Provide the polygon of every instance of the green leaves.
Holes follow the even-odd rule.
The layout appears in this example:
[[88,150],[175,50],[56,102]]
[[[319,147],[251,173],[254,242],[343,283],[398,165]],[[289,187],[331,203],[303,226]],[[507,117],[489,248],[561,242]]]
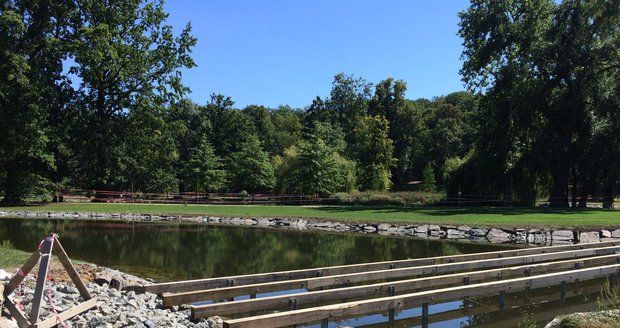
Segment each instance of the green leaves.
[[240,150],[232,154],[229,159],[230,181],[230,190],[237,191],[245,190],[250,193],[261,192],[271,192],[275,186],[275,182],[274,168],[267,153],[262,149],[261,144],[256,136],[252,136],[240,146]]

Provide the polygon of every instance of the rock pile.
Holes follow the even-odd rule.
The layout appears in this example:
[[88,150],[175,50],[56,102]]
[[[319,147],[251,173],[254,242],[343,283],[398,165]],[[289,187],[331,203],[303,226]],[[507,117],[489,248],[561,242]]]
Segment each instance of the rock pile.
[[[97,299],[98,307],[64,322],[69,327],[99,328],[126,327],[180,327],[213,328],[222,326],[222,321],[217,317],[206,319],[196,322],[189,321],[189,310],[163,309],[161,300],[153,293],[137,294],[132,291],[121,291],[109,287],[106,283],[101,286],[94,283],[88,283],[87,288],[92,296]],[[50,282],[49,289],[45,291],[41,309],[41,319],[55,315],[53,308],[59,313],[68,309],[83,301],[76,286],[62,282]],[[33,298],[35,281],[31,277],[24,281],[21,302],[26,312],[28,312]],[[4,319],[2,327],[17,327],[14,321],[8,321]],[[50,294],[52,302],[48,301]],[[12,297],[17,300],[14,295]]]

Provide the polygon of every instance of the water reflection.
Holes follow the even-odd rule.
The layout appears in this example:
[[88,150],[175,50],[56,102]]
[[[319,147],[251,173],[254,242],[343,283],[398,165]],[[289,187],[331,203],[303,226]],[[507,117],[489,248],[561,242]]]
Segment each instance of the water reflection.
[[231,275],[378,261],[446,255],[497,250],[506,247],[478,244],[471,244],[417,239],[350,234],[323,233],[225,226],[211,226],[194,224],[38,219],[0,219],[0,240],[9,239],[18,249],[32,251],[45,234],[51,231],[58,233],[61,241],[71,257],[162,281]]

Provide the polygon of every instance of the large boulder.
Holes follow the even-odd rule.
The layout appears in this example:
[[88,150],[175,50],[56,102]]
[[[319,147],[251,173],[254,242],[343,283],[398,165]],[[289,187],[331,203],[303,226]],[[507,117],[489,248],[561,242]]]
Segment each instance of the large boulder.
[[598,231],[592,231],[588,232],[581,232],[579,235],[579,242],[582,243],[588,243],[599,242],[600,240],[600,236]]
[[553,242],[560,241],[574,241],[575,239],[575,235],[573,231],[571,230],[556,230],[552,232],[552,240]]
[[507,242],[513,239],[513,235],[504,231],[500,229],[492,228],[487,234],[486,236],[489,241],[493,243],[498,243]]

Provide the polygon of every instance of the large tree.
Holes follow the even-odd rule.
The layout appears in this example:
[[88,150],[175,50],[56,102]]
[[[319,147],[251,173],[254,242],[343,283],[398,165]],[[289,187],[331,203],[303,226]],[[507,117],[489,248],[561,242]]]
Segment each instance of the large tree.
[[393,155],[393,142],[389,137],[389,128],[388,121],[381,115],[373,116],[367,115],[362,118],[361,121],[354,131],[355,132],[358,170],[358,179],[359,187],[363,190],[376,190],[385,191],[391,189],[391,170],[395,162]]
[[176,37],[171,26],[166,24],[168,14],[163,10],[163,0],[125,0],[109,2],[93,0],[81,0],[78,9],[78,19],[73,27],[76,36],[72,44],[72,57],[75,64],[69,69],[79,82],[77,103],[82,112],[86,125],[81,132],[83,142],[77,145],[80,152],[88,187],[103,188],[112,186],[122,178],[117,177],[119,158],[124,153],[117,149],[123,140],[122,132],[133,133],[125,128],[127,114],[138,107],[145,109],[166,106],[182,97],[189,90],[181,83],[181,70],[195,66],[190,53],[197,40],[191,35],[191,28],[189,24]]
[[0,182],[4,182],[0,188],[5,203],[16,203],[31,199],[45,199],[51,188],[49,177],[55,166],[54,153],[50,144],[50,120],[52,112],[60,111],[63,107],[68,88],[63,72],[62,62],[66,53],[66,42],[69,37],[68,18],[72,15],[74,8],[73,1],[7,1],[0,1]]
[[262,149],[260,140],[255,136],[251,136],[240,146],[240,150],[232,154],[229,159],[229,172],[230,190],[234,191],[261,192],[271,192],[275,186],[275,181],[274,168],[267,152]]

